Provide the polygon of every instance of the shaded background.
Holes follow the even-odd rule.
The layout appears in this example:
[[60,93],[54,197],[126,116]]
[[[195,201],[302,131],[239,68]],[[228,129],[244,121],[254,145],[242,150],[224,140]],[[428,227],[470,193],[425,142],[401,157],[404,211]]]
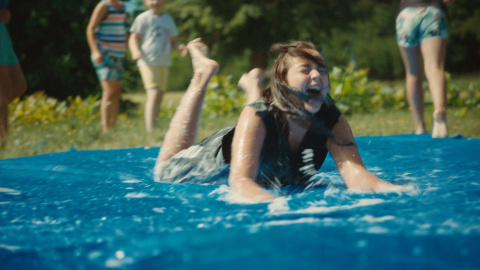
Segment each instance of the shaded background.
[[[359,68],[370,68],[369,77],[375,79],[390,80],[403,79],[403,67],[395,40],[395,21],[399,0],[272,0],[256,1],[234,0],[229,1],[211,0],[171,0],[166,2],[164,10],[172,15],[180,31],[180,41],[185,42],[200,35],[212,49],[212,55],[223,67],[221,72],[238,76],[252,67],[267,67],[271,59],[267,52],[272,43],[298,39],[311,41],[323,48],[330,66],[344,66],[352,64]],[[98,0],[71,1],[51,0],[47,1],[11,1],[9,7],[13,12],[12,20],[8,27],[29,86],[27,94],[42,90],[51,96],[61,99],[71,96],[99,95],[101,91],[89,58],[90,54],[85,35],[86,28],[91,14]],[[447,56],[447,70],[454,75],[480,71],[480,5],[478,1],[458,0],[448,10],[449,38]],[[191,72],[188,58],[180,59],[174,54],[175,59],[169,80],[169,89],[183,90],[188,83]],[[124,92],[139,91],[142,87],[135,65],[127,55],[127,69],[124,80]],[[129,25],[141,10],[129,13]],[[128,7],[134,6],[139,0],[130,0]]]

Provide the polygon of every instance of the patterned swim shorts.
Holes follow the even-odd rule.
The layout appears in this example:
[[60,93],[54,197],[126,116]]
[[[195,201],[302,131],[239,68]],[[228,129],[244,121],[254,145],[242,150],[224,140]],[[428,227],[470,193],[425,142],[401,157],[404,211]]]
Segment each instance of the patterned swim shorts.
[[445,12],[441,8],[434,6],[430,6],[426,7],[408,7],[401,10],[396,19],[396,37],[398,45],[404,47],[412,47],[420,45],[423,40],[434,38],[446,39],[448,35]]
[[124,70],[124,57],[117,57],[106,54],[102,54],[103,58],[103,64],[96,63],[92,58],[92,63],[96,71],[97,76],[99,80],[105,80],[110,79],[117,80],[121,80],[123,76]]

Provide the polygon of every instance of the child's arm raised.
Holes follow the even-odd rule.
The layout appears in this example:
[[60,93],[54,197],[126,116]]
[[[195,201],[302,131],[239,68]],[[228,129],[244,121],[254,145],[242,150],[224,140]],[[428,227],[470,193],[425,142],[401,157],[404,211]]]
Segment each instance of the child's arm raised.
[[108,9],[105,3],[99,2],[95,8],[92,14],[86,31],[86,35],[88,43],[92,56],[93,60],[97,63],[102,63],[103,61],[102,56],[96,43],[96,39],[95,30],[99,25],[108,15]]

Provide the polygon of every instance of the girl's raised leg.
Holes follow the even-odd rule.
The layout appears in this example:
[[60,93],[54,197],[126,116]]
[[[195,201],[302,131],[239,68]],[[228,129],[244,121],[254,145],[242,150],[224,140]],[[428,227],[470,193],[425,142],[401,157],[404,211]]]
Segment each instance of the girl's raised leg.
[[194,74],[192,79],[170,123],[169,129],[166,134],[156,163],[156,167],[164,161],[168,160],[173,156],[182,150],[187,148],[194,144],[197,136],[198,130],[205,93],[208,84],[213,75],[217,72],[219,66],[217,62],[208,58],[206,54],[207,46],[201,42],[200,37],[188,43],[187,48],[191,56]]

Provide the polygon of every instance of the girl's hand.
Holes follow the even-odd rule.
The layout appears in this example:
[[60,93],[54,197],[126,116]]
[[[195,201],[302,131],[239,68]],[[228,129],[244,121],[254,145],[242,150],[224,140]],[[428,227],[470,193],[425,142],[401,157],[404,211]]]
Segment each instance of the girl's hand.
[[92,55],[92,57],[95,63],[102,64],[103,64],[103,58],[100,52],[93,52]]
[[367,170],[360,157],[350,126],[344,117],[340,116],[339,120],[332,129],[333,138],[329,138],[327,142],[327,147],[329,152],[336,164],[338,170],[347,185],[348,189],[355,191],[368,192],[388,192],[396,187],[392,184],[377,177],[377,176]]
[[243,202],[248,203],[262,203],[271,202],[275,200],[277,196],[269,192],[258,185],[253,179],[245,178],[241,178],[239,179],[235,179],[234,181],[230,181],[232,189],[233,194],[239,197]]

